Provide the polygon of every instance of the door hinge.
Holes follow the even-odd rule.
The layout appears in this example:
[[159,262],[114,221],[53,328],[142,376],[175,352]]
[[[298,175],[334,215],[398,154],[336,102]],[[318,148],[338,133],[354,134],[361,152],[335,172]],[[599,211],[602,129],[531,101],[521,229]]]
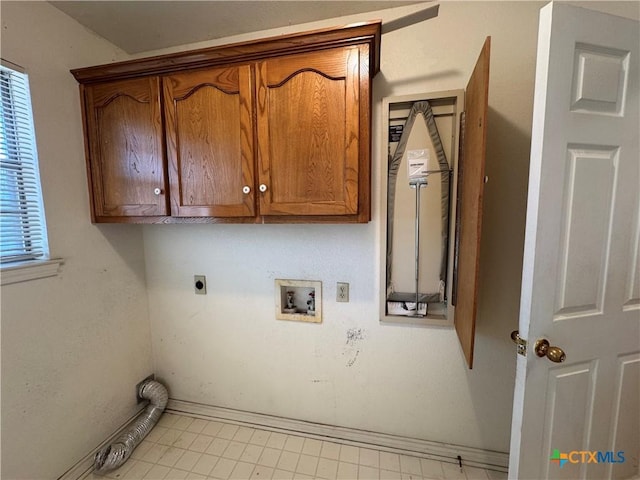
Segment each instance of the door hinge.
[[516,345],[517,349],[517,354],[521,355],[526,357],[527,345],[527,340],[524,339],[519,336],[519,332],[520,331],[516,330],[511,333],[511,338]]

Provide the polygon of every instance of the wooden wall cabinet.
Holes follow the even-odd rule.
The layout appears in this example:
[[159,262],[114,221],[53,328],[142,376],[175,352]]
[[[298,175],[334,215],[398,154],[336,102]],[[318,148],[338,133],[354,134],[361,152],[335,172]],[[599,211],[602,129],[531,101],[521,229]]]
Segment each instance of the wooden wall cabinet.
[[371,79],[379,69],[380,22],[365,25],[298,34],[251,42],[74,70],[71,71],[80,84],[84,118],[88,175],[94,222],[149,223],[212,222],[303,222],[360,223],[370,221],[370,141]]

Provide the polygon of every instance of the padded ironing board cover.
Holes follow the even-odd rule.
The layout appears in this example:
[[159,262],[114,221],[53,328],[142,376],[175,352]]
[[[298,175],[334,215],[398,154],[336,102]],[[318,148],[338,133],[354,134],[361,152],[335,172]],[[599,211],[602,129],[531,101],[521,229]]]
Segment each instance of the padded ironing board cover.
[[442,250],[440,270],[440,283],[441,287],[439,293],[440,301],[444,301],[444,287],[446,283],[447,265],[447,253],[449,218],[450,170],[435,122],[432,110],[428,101],[418,101],[412,105],[399,142],[394,155],[389,155],[388,176],[387,231],[387,297],[392,291],[391,281],[392,277],[391,260],[392,256],[393,226],[393,214],[395,206],[395,195],[398,172],[405,151],[409,136],[417,115],[421,113],[425,121],[432,142],[434,147],[441,173],[441,212]]

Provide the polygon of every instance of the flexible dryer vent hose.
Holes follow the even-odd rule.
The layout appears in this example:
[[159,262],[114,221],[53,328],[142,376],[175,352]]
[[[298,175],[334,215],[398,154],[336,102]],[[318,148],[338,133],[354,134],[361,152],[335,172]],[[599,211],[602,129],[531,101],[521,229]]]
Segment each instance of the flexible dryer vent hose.
[[166,406],[168,399],[168,392],[164,385],[154,380],[148,380],[139,387],[138,393],[141,398],[149,400],[150,402],[145,411],[133,424],[130,429],[122,434],[111,444],[98,451],[95,456],[94,468],[94,472],[100,474],[108,472],[117,468],[124,464],[138,445],[152,429],[161,416]]

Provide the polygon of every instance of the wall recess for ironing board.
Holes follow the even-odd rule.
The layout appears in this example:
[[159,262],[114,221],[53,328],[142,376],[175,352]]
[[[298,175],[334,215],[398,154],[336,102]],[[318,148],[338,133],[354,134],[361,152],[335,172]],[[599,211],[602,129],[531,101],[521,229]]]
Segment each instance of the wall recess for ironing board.
[[476,317],[483,190],[485,182],[484,171],[488,93],[490,36],[488,36],[466,90],[454,90],[386,98],[383,102],[384,154],[388,157],[382,177],[382,197],[386,202],[386,222],[382,222],[381,275],[381,294],[380,317],[382,322],[423,325],[455,326],[468,366],[472,367]]

